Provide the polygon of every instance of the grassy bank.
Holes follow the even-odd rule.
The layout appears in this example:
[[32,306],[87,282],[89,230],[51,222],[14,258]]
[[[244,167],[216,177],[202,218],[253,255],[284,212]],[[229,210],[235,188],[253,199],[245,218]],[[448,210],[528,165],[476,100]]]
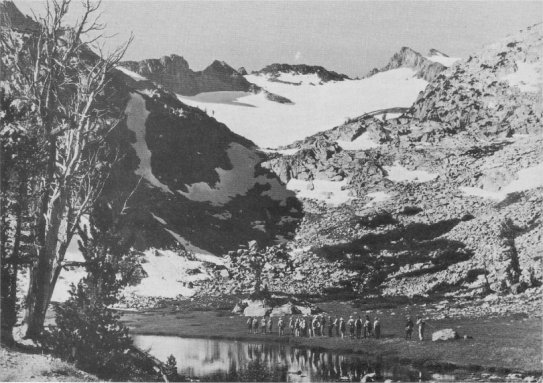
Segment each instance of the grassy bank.
[[78,369],[72,364],[51,356],[36,353],[28,350],[23,347],[5,347],[3,344],[0,350],[0,381],[4,382],[13,381],[32,381],[41,382],[48,381],[57,382],[61,381],[70,382],[96,381],[100,380],[95,376],[87,373]]
[[[503,372],[518,372],[534,374],[541,374],[541,318],[531,318],[521,315],[493,318],[471,319],[442,319],[429,322],[425,341],[421,342],[417,340],[407,341],[403,339],[403,333],[405,314],[416,316],[421,308],[405,306],[391,309],[373,310],[369,312],[370,316],[379,316],[382,324],[382,339],[354,340],[343,340],[339,338],[309,338],[279,337],[275,327],[272,335],[248,334],[245,317],[233,315],[228,309],[214,310],[197,308],[192,303],[181,303],[167,308],[138,313],[124,313],[123,320],[130,328],[133,334],[168,335],[187,337],[287,342],[293,345],[316,347],[345,352],[363,353],[374,356],[382,356],[392,360],[428,366],[447,366]],[[470,335],[473,339],[444,342],[431,342],[431,332],[444,328],[453,328],[463,335]],[[355,312],[350,304],[331,302],[319,304],[326,312],[346,318]]]

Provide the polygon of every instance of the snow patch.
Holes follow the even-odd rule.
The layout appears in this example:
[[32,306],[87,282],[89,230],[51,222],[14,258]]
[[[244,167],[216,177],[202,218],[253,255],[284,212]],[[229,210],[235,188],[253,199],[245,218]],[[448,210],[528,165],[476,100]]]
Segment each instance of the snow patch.
[[465,194],[471,196],[479,197],[501,201],[501,200],[506,197],[500,192],[494,192],[485,190],[480,188],[472,187],[460,187],[459,189]]
[[459,187],[460,190],[467,195],[493,199],[499,201],[505,199],[508,194],[515,192],[519,192],[536,188],[543,186],[543,162],[534,166],[520,170],[517,174],[517,178],[497,192],[488,191],[480,188],[470,187]]
[[[196,292],[194,288],[186,287],[188,282],[200,281],[210,279],[210,275],[205,272],[201,261],[193,261],[172,251],[150,249],[143,254],[146,262],[141,265],[149,277],[142,279],[141,283],[135,286],[131,286],[125,289],[126,292],[135,294],[140,296],[155,297],[174,298],[179,295],[187,297],[193,296]],[[191,273],[196,269],[201,271],[198,273]]]
[[268,149],[259,149],[262,151],[266,153],[277,153],[285,156],[288,155],[293,155],[297,153],[300,149],[299,148],[283,149],[270,149],[266,148]]
[[[409,68],[400,68],[376,74],[366,79],[329,82],[316,86],[305,83],[294,85],[270,80],[269,76],[257,75],[246,75],[246,79],[272,93],[288,98],[295,104],[283,104],[268,100],[263,92],[252,94],[237,98],[235,103],[202,102],[190,97],[178,96],[181,101],[189,105],[212,110],[215,118],[224,123],[233,131],[251,140],[261,147],[275,148],[286,145],[316,133],[344,123],[347,118],[359,116],[372,111],[394,107],[410,107],[427,84],[425,80],[414,77],[415,71]],[[284,76],[279,79],[290,78]]]
[[347,150],[365,150],[375,148],[381,145],[375,142],[376,141],[371,140],[369,132],[365,132],[354,140],[352,141],[338,140],[337,143],[342,149]]
[[184,247],[186,251],[196,254],[212,254],[207,251],[200,248],[192,244],[184,238],[177,233],[173,231],[168,229],[163,229],[166,231],[180,244]]
[[368,193],[367,196],[368,197],[372,199],[372,203],[382,202],[387,200],[391,198],[390,194],[387,193],[382,191],[380,191],[376,192]]
[[526,92],[538,92],[540,89],[543,82],[541,67],[541,63],[517,63],[517,71],[502,77],[502,79],[508,82],[512,86],[517,86],[521,91]]
[[137,81],[144,81],[148,79],[134,72],[129,70],[126,68],[121,66],[117,66],[116,68],[133,79]]
[[347,182],[346,180],[340,181],[315,180],[311,181],[306,181],[295,179],[291,179],[287,185],[287,189],[294,191],[299,198],[304,198],[324,201],[332,205],[338,205],[346,202],[353,198],[349,194],[349,190],[345,189]]
[[146,179],[150,184],[167,192],[172,193],[168,186],[162,183],[156,178],[152,172],[151,163],[151,153],[147,145],[145,137],[146,135],[146,130],[145,123],[147,118],[150,113],[145,106],[145,101],[143,97],[136,93],[131,93],[130,98],[125,111],[127,118],[127,127],[136,135],[136,142],[131,144],[135,151],[140,161],[138,168],[134,173]]
[[277,178],[269,178],[263,175],[255,177],[255,166],[259,163],[260,159],[256,153],[237,143],[231,143],[227,151],[228,156],[233,167],[230,171],[219,168],[215,169],[219,176],[219,180],[212,188],[208,183],[202,182],[186,185],[188,192],[177,191],[190,200],[202,202],[209,202],[217,207],[223,205],[238,195],[244,195],[257,184],[265,185],[268,184],[270,189],[262,193],[277,201],[280,201],[282,205],[286,205],[286,199],[293,196],[279,181]]
[[417,182],[421,183],[430,181],[436,178],[439,175],[436,173],[430,173],[426,171],[422,170],[409,170],[402,166],[397,162],[392,166],[384,166],[384,168],[388,174],[387,178],[392,181],[397,182]]
[[454,57],[450,57],[439,55],[435,55],[426,57],[429,61],[437,62],[445,66],[446,67],[450,67],[456,62],[460,60],[460,58]]
[[152,213],[151,212],[152,217],[157,221],[163,225],[167,225],[167,222],[161,218]]

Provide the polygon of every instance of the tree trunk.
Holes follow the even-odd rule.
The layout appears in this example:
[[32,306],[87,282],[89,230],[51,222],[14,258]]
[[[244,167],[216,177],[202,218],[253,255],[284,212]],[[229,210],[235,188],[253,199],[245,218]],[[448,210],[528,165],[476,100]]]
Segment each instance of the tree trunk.
[[38,256],[38,262],[36,266],[32,268],[29,289],[27,297],[27,309],[25,321],[28,327],[25,337],[32,339],[38,339],[42,332],[46,314],[52,295],[56,280],[54,271],[55,265],[59,267],[64,255],[66,246],[59,246],[59,235],[62,227],[66,219],[64,212],[66,204],[66,191],[61,189],[58,197],[53,203],[49,217],[49,222],[46,228],[45,239],[45,243],[40,250]]

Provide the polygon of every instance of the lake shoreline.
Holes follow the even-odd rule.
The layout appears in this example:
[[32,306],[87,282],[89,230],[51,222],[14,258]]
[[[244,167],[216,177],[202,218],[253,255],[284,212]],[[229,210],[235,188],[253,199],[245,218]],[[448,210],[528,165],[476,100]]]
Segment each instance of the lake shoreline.
[[[525,375],[541,376],[542,372],[535,370],[523,370],[500,367],[487,366],[475,364],[461,365],[443,361],[438,361],[421,358],[399,358],[388,355],[386,350],[381,353],[377,354],[359,347],[348,347],[347,345],[336,347],[331,347],[323,345],[318,345],[320,338],[312,339],[314,338],[287,336],[279,337],[278,335],[266,336],[261,337],[251,336],[206,335],[184,334],[172,334],[160,332],[147,332],[135,332],[131,335],[138,336],[153,336],[176,337],[187,339],[202,339],[232,341],[286,344],[286,345],[301,348],[310,348],[317,351],[331,351],[351,355],[364,356],[374,359],[385,358],[389,362],[395,362],[404,365],[410,365],[414,367],[439,368],[445,371],[462,370],[469,372],[484,372],[504,374],[513,373],[519,373]],[[367,339],[366,342],[376,342],[371,339]],[[459,342],[464,340],[455,340]]]
[[[247,333],[246,318],[235,315],[225,310],[184,310],[183,305],[178,305],[136,313],[123,313],[123,320],[133,335],[150,335],[253,342],[282,343],[292,346],[333,351],[348,354],[365,355],[371,358],[381,357],[393,362],[416,366],[438,368],[446,370],[462,369],[468,371],[498,373],[502,374],[519,373],[524,375],[541,376],[541,356],[540,352],[541,338],[541,318],[520,318],[516,316],[493,318],[431,320],[424,341],[414,340],[407,341],[402,338],[403,318],[392,311],[397,309],[380,310],[379,314],[383,325],[382,339],[345,340],[335,337],[322,337],[312,338],[287,336],[279,337],[275,327],[273,335],[255,334]],[[466,334],[474,338],[442,342],[431,342],[431,332],[443,328],[454,328],[462,335]],[[344,303],[334,302],[333,310],[327,310],[347,317],[352,308]]]

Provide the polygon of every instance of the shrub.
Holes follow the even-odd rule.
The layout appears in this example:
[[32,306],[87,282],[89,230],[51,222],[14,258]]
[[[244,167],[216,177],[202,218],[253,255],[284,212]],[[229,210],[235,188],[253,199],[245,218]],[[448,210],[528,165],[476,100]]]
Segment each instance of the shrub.
[[124,378],[132,372],[133,368],[129,353],[132,342],[126,327],[119,322],[119,315],[109,309],[100,301],[95,300],[91,291],[88,287],[88,279],[84,278],[76,287],[72,285],[71,296],[65,304],[56,307],[56,326],[47,335],[46,342],[54,354],[66,360],[74,362],[78,368],[109,378],[120,379]]

